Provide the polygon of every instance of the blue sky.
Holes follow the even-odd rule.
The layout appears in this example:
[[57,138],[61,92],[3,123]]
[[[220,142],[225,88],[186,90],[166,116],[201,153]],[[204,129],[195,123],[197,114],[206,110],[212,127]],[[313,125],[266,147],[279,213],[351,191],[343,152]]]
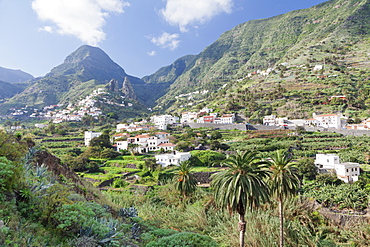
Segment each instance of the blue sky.
[[43,76],[54,67],[62,63],[65,57],[84,44],[88,44],[100,47],[118,64],[130,75],[142,77],[153,73],[161,67],[169,65],[177,59],[187,54],[197,54],[215,41],[224,32],[231,29],[237,25],[253,19],[267,18],[293,10],[307,8],[326,1],[320,0],[286,0],[282,1],[264,0],[255,1],[247,0],[0,0],[0,66],[13,69],[20,69],[35,76]]

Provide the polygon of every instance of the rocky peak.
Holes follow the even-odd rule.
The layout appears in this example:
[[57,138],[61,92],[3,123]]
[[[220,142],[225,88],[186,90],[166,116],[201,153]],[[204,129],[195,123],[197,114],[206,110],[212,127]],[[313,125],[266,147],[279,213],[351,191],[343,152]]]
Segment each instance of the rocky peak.
[[137,100],[137,97],[135,93],[131,83],[128,77],[125,77],[124,80],[122,87],[122,92],[124,95],[126,97],[130,99]]

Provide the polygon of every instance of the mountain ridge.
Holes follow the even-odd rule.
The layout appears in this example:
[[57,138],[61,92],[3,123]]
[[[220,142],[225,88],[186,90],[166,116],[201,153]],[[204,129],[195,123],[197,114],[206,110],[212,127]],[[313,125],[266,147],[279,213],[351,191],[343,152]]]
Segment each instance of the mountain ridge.
[[[246,111],[261,111],[253,116],[259,119],[261,114],[272,112],[276,113],[286,104],[296,104],[300,106],[294,114],[301,116],[303,111],[313,107],[312,102],[305,106],[298,102],[307,100],[302,95],[308,88],[320,104],[325,104],[325,97],[338,92],[329,89],[328,84],[333,84],[353,98],[364,97],[363,103],[346,103],[342,110],[356,106],[353,110],[357,112],[362,108],[356,107],[367,102],[367,97],[362,95],[360,91],[366,89],[364,85],[352,82],[366,79],[369,57],[366,52],[370,47],[369,43],[370,25],[370,7],[369,0],[331,0],[307,9],[296,10],[283,14],[264,19],[253,20],[243,23],[224,33],[214,42],[197,55],[187,55],[175,60],[172,64],[160,68],[153,74],[139,78],[129,75],[105,53],[99,48],[84,45],[68,55],[62,64],[55,67],[44,77],[33,79],[26,90],[8,101],[9,105],[32,103],[37,106],[59,102],[65,103],[82,95],[79,91],[90,91],[97,86],[109,83],[113,79],[117,79],[117,88],[122,88],[125,80],[130,81],[125,92],[145,105],[159,111],[177,112],[207,105],[213,105],[220,111],[230,111],[250,116]],[[315,65],[324,64],[320,72],[314,71]],[[353,84],[357,91],[346,89],[346,84]],[[278,104],[271,106],[271,98],[277,98]],[[329,76],[337,76],[336,81],[329,81]],[[186,98],[179,96],[194,93],[194,95]],[[246,94],[251,97],[249,103],[245,98]],[[303,97],[292,97],[291,94],[298,94]],[[204,92],[196,97],[194,92]],[[325,110],[332,111],[337,108],[333,107]],[[237,92],[245,92],[244,96]],[[363,64],[358,67],[358,61]],[[334,75],[337,70],[340,75]],[[319,111],[325,111],[322,106]]]
[[[336,54],[333,50],[342,49],[362,40],[366,40],[369,35],[370,18],[369,17],[369,0],[358,1],[332,0],[307,9],[297,10],[265,19],[253,20],[243,23],[224,33],[213,43],[207,47],[195,57],[192,63],[171,85],[167,94],[157,100],[158,109],[168,109],[172,111],[179,109],[179,104],[172,105],[178,101],[177,96],[181,94],[188,93],[193,91],[210,90],[214,92],[220,89],[223,85],[243,79],[251,72],[275,67],[282,63],[288,62],[301,65],[314,60],[314,55],[318,59]],[[323,51],[316,50],[312,52],[313,46]],[[338,54],[343,52],[338,50]]]
[[10,83],[18,83],[30,80],[34,78],[32,75],[21,70],[17,69],[12,69],[4,68],[0,66],[0,81],[2,81]]

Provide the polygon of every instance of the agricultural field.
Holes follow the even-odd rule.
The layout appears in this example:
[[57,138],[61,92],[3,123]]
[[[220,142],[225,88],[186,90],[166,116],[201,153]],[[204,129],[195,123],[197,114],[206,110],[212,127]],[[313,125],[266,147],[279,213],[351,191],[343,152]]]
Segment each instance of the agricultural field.
[[[178,144],[179,150],[192,152],[190,174],[201,174],[209,179],[212,173],[226,170],[224,161],[227,157],[241,151],[255,151],[259,157],[265,159],[270,157],[278,150],[288,150],[297,166],[297,173],[301,180],[302,185],[297,192],[297,196],[291,199],[286,205],[287,236],[285,241],[291,246],[295,246],[302,241],[310,247],[319,242],[324,246],[345,246],[349,243],[364,243],[363,236],[364,230],[358,225],[355,231],[334,226],[315,209],[314,202],[334,212],[352,215],[363,215],[368,206],[368,197],[370,180],[368,158],[370,137],[364,136],[357,137],[325,132],[308,132],[303,130],[245,131],[234,130],[196,129],[171,130],[171,142]],[[67,134],[63,136],[47,134],[36,139],[37,144],[60,158],[62,162],[77,172],[81,179],[89,182],[118,207],[124,208],[135,207],[141,226],[146,229],[159,229],[164,231],[187,232],[194,232],[203,236],[209,236],[221,246],[236,246],[238,242],[238,234],[235,230],[236,215],[231,215],[220,210],[214,201],[213,191],[209,183],[199,184],[194,192],[185,197],[180,193],[175,185],[181,170],[177,167],[163,168],[155,164],[153,156],[157,153],[145,154],[134,154],[127,152],[117,153],[109,146],[87,147],[83,146],[83,136],[71,130],[71,135]],[[278,236],[278,216],[276,212],[277,204],[273,202],[254,212],[248,212],[245,217],[250,225],[246,232],[250,246],[273,246]],[[334,177],[318,175],[312,168],[314,158],[317,153],[334,153],[339,155],[342,161],[359,162],[363,167],[360,181],[354,184],[343,184]],[[159,237],[145,233],[141,237],[140,247]],[[346,237],[339,237],[331,231],[344,233]],[[201,144],[205,150],[192,150]],[[322,231],[329,232],[320,236]],[[112,132],[108,132],[110,136],[116,132]],[[255,227],[259,232],[253,231]]]

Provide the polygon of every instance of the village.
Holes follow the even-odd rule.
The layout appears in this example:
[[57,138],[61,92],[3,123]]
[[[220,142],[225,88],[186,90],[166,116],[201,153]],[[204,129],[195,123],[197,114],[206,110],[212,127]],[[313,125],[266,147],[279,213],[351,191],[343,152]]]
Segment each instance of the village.
[[[188,161],[191,157],[191,152],[180,152],[176,147],[177,145],[171,142],[171,133],[164,132],[170,126],[177,126],[185,125],[192,122],[201,123],[206,123],[215,128],[219,125],[224,125],[233,124],[235,120],[235,114],[225,114],[218,118],[216,113],[212,113],[212,109],[204,108],[197,112],[186,112],[182,113],[181,119],[171,115],[162,115],[152,116],[149,123],[144,120],[140,122],[117,124],[116,129],[117,134],[112,135],[111,139],[114,149],[118,152],[124,150],[139,154],[153,154],[157,163],[163,167],[174,166],[179,166],[181,162]],[[330,114],[316,115],[314,114],[312,119],[303,119],[289,120],[286,118],[279,118],[274,115],[265,116],[263,120],[263,126],[267,126],[279,128],[282,127],[296,129],[300,126],[303,127],[316,127],[324,129],[339,129],[343,128],[352,129],[364,129],[368,130],[370,121],[365,121],[361,124],[347,124],[346,119],[342,114]],[[316,153],[315,163],[318,173],[323,174],[336,174],[337,178],[347,183],[357,182],[360,175],[360,164],[355,162],[340,162],[339,155],[332,153]],[[85,146],[89,146],[90,139],[101,136],[102,132],[86,131],[84,135]]]

